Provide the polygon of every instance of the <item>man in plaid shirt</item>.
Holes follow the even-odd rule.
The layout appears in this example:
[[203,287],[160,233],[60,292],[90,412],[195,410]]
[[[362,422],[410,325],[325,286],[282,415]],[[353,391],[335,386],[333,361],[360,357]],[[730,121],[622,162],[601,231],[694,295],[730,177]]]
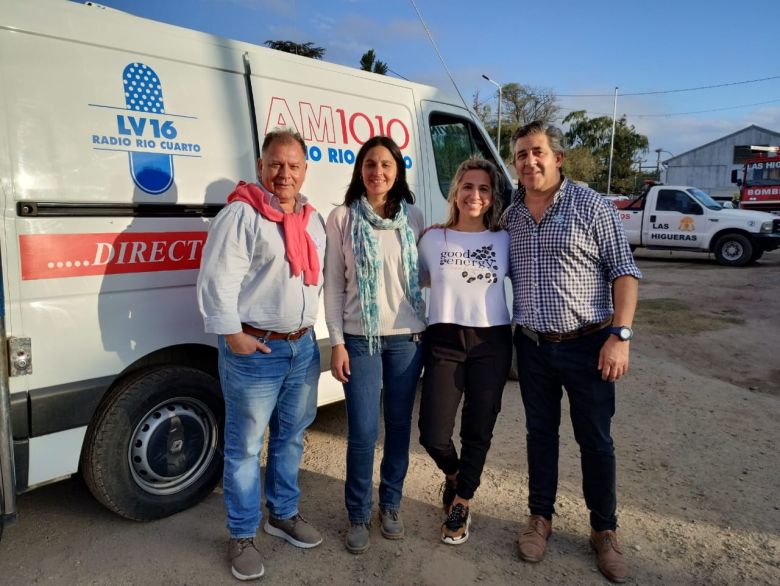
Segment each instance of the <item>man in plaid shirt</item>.
[[616,534],[616,464],[610,426],[615,404],[615,382],[627,373],[629,361],[629,347],[641,273],[635,264],[614,205],[596,192],[567,180],[560,171],[564,159],[561,131],[534,121],[514,133],[514,164],[520,185],[501,222],[510,235],[510,272],[514,295],[515,345],[517,350],[519,379],[526,414],[530,517],[517,542],[521,558],[532,563],[542,560],[551,533],[558,478],[559,433],[562,388],[567,392],[575,438],[580,447],[584,497],[590,513],[591,544],[597,554],[599,570],[613,582],[625,582],[629,571],[619,547]]

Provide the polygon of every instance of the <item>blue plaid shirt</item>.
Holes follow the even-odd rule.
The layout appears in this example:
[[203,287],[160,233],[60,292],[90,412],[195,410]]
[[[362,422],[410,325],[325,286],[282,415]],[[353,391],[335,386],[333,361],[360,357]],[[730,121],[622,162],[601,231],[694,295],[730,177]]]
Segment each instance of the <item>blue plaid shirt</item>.
[[591,189],[581,187],[565,178],[539,223],[535,223],[525,203],[525,188],[520,186],[502,218],[502,225],[510,234],[510,275],[513,287],[513,318],[516,323],[541,332],[571,332],[589,324],[602,322],[613,313],[611,283],[619,276],[630,275],[640,279],[642,275],[635,263],[616,209],[612,203]]

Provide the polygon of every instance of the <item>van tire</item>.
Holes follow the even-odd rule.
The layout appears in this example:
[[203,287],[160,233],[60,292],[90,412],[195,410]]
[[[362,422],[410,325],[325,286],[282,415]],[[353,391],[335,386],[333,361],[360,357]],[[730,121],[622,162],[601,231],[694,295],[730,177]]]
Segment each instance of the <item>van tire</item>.
[[224,407],[219,384],[213,376],[196,368],[177,366],[163,366],[144,370],[118,382],[105,398],[88,429],[81,457],[81,473],[94,497],[113,512],[132,520],[150,520],[162,518],[191,507],[209,495],[220,480],[222,467],[222,433]]
[[753,255],[753,244],[749,238],[739,233],[729,233],[720,237],[715,244],[714,249],[715,256],[718,263],[725,266],[742,267],[746,265],[750,262]]

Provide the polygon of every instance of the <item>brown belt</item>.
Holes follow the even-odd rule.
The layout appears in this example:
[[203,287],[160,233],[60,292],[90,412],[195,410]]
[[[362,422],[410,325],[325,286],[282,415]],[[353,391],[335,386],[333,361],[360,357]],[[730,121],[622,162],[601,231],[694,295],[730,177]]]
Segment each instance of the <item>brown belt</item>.
[[588,324],[579,329],[568,332],[561,333],[553,332],[539,332],[528,328],[524,326],[520,326],[523,334],[538,345],[540,340],[544,340],[550,342],[558,342],[570,340],[582,337],[604,329],[612,323],[612,315],[598,323]]
[[296,340],[302,337],[309,331],[310,327],[305,327],[295,331],[286,333],[258,329],[245,323],[242,323],[242,331],[245,333],[257,338],[261,338],[264,340],[278,340],[282,339],[289,340]]

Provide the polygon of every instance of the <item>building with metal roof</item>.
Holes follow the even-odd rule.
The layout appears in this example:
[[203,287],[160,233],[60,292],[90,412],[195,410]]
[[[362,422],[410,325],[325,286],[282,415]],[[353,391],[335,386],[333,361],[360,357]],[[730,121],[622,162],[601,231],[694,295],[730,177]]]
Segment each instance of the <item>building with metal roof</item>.
[[750,146],[780,146],[780,133],[753,124],[743,129],[663,161],[665,172],[662,178],[665,184],[689,185],[699,187],[717,199],[731,199],[738,189],[731,181],[731,170],[741,169],[744,162],[750,155]]

